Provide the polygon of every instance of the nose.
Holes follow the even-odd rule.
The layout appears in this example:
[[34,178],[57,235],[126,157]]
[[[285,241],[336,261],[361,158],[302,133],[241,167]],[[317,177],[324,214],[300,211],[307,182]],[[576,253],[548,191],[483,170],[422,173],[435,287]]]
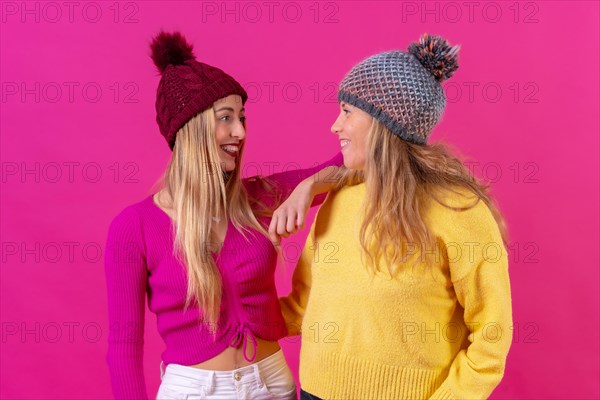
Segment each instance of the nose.
[[331,127],[331,132],[337,135],[339,135],[339,134],[341,130],[340,117],[338,114],[338,116]]
[[246,135],[246,131],[244,125],[241,121],[238,121],[234,126],[231,131],[231,136],[238,139],[240,141],[245,139]]

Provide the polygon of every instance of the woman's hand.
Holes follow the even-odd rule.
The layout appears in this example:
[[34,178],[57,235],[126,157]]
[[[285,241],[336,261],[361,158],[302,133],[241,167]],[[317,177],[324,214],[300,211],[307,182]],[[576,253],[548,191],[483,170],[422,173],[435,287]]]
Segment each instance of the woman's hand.
[[315,195],[313,188],[312,179],[309,178],[301,182],[293,191],[290,195],[274,212],[269,228],[269,235],[274,245],[280,245],[281,236],[287,238],[290,234],[296,233],[299,229],[303,229],[306,215],[309,209]]

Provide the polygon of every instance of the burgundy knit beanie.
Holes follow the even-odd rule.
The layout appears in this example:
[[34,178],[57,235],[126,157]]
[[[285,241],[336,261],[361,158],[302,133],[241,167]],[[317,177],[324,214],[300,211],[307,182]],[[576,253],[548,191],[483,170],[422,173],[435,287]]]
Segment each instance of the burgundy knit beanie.
[[157,90],[156,107],[157,115],[156,119],[161,133],[167,141],[171,150],[173,150],[177,131],[193,117],[211,107],[218,100],[233,94],[240,95],[244,104],[247,99],[247,93],[237,81],[220,69],[197,61],[193,53],[193,48],[179,32],[168,33],[160,32],[153,40],[151,44],[151,57],[162,76]]

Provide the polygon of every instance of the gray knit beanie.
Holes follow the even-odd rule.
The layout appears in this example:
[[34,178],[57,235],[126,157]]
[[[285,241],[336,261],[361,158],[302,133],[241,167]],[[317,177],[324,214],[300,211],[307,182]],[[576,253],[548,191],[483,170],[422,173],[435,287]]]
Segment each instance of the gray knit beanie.
[[419,144],[425,144],[431,132],[442,116],[447,101],[440,83],[451,77],[458,67],[457,56],[460,46],[451,47],[446,40],[439,36],[430,36],[424,33],[418,43],[412,43],[406,52],[398,50],[380,53],[372,56],[355,65],[339,84],[338,101],[350,104],[366,112],[386,126],[390,131],[406,141]]

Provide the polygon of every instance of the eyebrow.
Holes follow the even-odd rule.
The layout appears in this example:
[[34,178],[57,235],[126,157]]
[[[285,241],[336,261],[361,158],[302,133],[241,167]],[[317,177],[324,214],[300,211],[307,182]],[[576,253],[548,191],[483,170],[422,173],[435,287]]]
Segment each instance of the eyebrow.
[[[221,108],[216,110],[216,112],[225,111],[235,112],[234,111],[234,109],[230,107],[223,107]],[[245,108],[243,108],[239,111],[241,112],[245,112]]]

